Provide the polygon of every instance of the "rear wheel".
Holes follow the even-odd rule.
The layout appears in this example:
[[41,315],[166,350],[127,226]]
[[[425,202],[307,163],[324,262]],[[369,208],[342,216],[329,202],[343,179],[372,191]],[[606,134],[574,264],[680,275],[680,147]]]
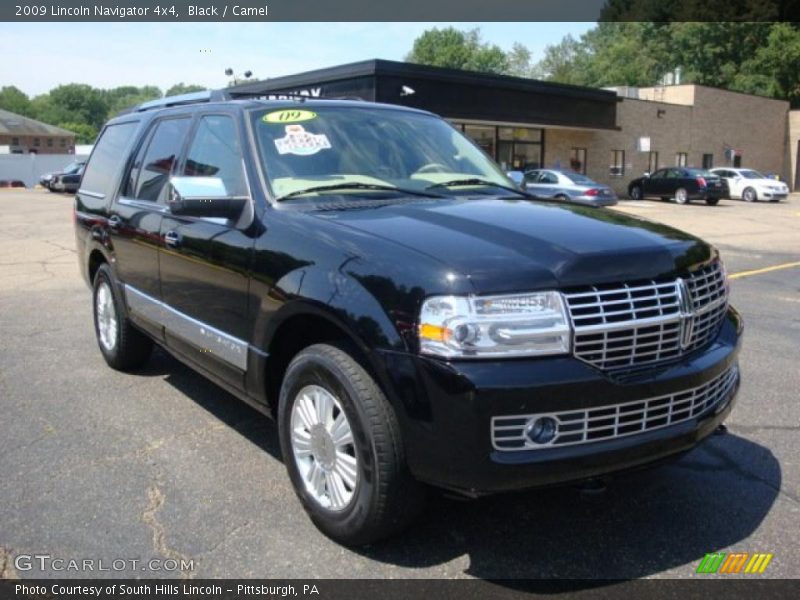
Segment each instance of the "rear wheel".
[[424,489],[407,470],[399,427],[394,410],[374,380],[355,359],[347,346],[315,344],[300,352],[290,363],[281,388],[278,411],[279,433],[284,462],[297,495],[314,524],[325,534],[343,544],[354,545],[367,544],[396,533],[408,525],[423,506]]
[[569,199],[568,196],[567,196],[563,194],[557,194],[554,198],[557,200],[562,201],[566,201]]
[[636,185],[629,188],[629,195],[631,199],[636,200],[640,200],[643,196],[641,186]]
[[714,206],[718,204],[720,199],[718,198],[708,197],[705,201],[707,205]]
[[126,371],[141,367],[148,359],[152,351],[153,343],[151,339],[135,328],[124,315],[122,310],[123,303],[113,279],[113,275],[107,264],[103,264],[98,269],[94,279],[93,289],[94,321],[96,336],[99,348],[107,364],[115,369]]
[[687,190],[684,188],[680,188],[676,190],[674,198],[677,203],[683,205],[689,203],[689,196]]
[[753,188],[749,187],[743,191],[742,196],[743,200],[747,202],[754,202],[758,200],[756,191]]

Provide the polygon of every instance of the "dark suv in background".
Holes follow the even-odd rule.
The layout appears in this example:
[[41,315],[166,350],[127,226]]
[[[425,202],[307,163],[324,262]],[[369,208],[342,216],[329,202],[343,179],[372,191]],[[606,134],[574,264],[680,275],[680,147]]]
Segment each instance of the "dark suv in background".
[[224,389],[277,420],[284,462],[300,501],[321,531],[346,544],[368,543],[401,529],[420,511],[428,484],[468,496],[596,478],[681,455],[712,433],[730,413],[739,383],[738,357],[743,321],[729,305],[726,272],[716,250],[696,237],[645,220],[587,207],[533,201],[466,137],[433,114],[393,106],[347,101],[228,99],[222,91],[149,102],[108,122],[94,147],[74,203],[79,267],[93,291],[94,325],[100,351],[110,367],[125,370],[140,368],[156,343]]

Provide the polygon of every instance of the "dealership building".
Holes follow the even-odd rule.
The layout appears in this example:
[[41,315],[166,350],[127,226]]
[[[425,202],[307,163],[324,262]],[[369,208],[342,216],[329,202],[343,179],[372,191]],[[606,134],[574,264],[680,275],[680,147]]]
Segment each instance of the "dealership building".
[[540,167],[574,169],[625,194],[629,180],[662,167],[685,165],[701,167],[740,166],[776,173],[799,190],[800,111],[789,112],[789,102],[690,84],[637,88],[596,89],[527,79],[381,60],[371,60],[235,86],[227,89],[232,95],[278,97],[282,94],[327,98],[354,98],[424,109],[445,117],[477,143],[506,170],[523,170]]

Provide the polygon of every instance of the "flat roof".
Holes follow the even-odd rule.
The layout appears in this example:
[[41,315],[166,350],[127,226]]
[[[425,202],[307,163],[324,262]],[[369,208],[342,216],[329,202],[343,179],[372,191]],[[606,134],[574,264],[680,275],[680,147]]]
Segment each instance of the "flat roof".
[[291,88],[337,81],[359,77],[387,75],[392,76],[408,76],[445,82],[473,85],[489,85],[497,88],[559,95],[610,102],[615,102],[617,98],[616,93],[597,88],[549,82],[527,78],[475,71],[439,67],[379,59],[361,61],[248,83],[232,86],[225,90],[235,95],[285,90]]

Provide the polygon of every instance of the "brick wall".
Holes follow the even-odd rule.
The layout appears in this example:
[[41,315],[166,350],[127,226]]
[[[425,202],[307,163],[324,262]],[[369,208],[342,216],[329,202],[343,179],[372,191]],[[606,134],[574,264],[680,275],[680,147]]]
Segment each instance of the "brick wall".
[[[12,152],[18,150],[27,155],[32,150],[39,154],[72,154],[75,150],[75,137],[53,136],[41,135],[33,136],[0,134],[0,146],[9,145]],[[18,144],[11,143],[16,140]]]

